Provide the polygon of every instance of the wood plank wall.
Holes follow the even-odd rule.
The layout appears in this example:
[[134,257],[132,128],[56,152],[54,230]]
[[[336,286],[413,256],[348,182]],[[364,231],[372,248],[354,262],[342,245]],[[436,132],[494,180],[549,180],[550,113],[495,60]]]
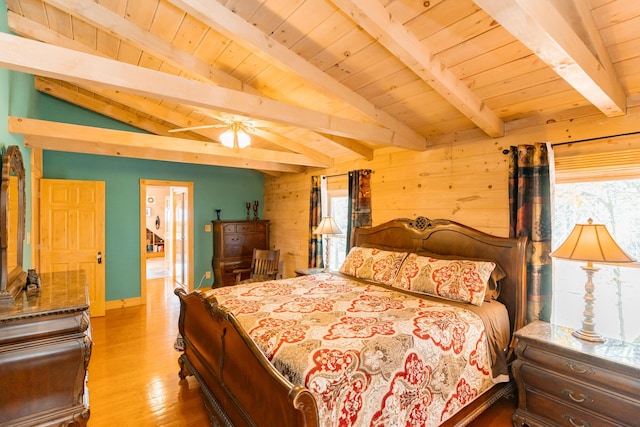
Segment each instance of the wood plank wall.
[[351,161],[340,163],[329,169],[316,170],[310,173],[265,178],[265,218],[271,219],[271,245],[281,250],[286,278],[294,275],[295,268],[306,268],[308,256],[307,244],[308,238],[309,200],[312,175],[332,175],[365,168],[373,170],[371,185],[373,218],[374,225],[399,217],[415,218],[420,215],[432,218],[448,218],[497,235],[508,235],[508,194],[507,157],[496,144],[449,144],[433,147],[424,152],[385,149],[376,152],[372,161]]
[[[307,245],[309,233],[308,225],[311,175],[332,175],[365,168],[372,169],[372,204],[374,225],[399,217],[413,218],[418,215],[434,218],[448,218],[492,234],[508,236],[508,158],[502,151],[512,145],[542,141],[564,143],[640,132],[640,99],[633,98],[628,100],[627,116],[606,120],[601,114],[590,111],[580,114],[545,119],[541,122],[517,121],[511,122],[507,136],[500,138],[489,138],[481,134],[453,135],[431,140],[433,145],[424,152],[394,149],[376,150],[372,161],[353,160],[336,163],[332,168],[315,170],[304,174],[283,174],[279,177],[265,176],[264,216],[272,222],[270,244],[281,250],[285,277],[293,277],[295,269],[307,267],[308,252]],[[556,160],[582,153],[587,145],[572,144],[557,152]],[[610,145],[609,151],[617,151],[622,144],[629,150],[627,139],[617,139],[613,144],[610,139],[590,144],[594,147]]]

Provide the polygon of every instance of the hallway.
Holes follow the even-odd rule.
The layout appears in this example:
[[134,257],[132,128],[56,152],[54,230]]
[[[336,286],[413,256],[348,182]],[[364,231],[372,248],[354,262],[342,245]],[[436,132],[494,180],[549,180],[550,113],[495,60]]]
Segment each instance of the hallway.
[[147,258],[146,262],[147,270],[147,279],[153,279],[170,277],[170,271],[167,263],[164,257],[155,257],[151,258]]

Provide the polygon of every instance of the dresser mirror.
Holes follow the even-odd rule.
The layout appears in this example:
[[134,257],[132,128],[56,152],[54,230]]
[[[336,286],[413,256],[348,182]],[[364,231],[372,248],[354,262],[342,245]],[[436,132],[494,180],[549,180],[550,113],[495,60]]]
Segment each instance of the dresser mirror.
[[25,172],[21,153],[18,146],[8,146],[2,153],[1,187],[0,200],[0,304],[13,304],[17,296],[25,284],[26,274],[23,270],[23,247],[25,232]]

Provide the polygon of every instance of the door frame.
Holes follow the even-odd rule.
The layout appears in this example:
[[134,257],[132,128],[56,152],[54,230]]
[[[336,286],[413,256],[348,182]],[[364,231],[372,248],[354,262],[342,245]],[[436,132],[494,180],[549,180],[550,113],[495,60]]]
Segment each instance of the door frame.
[[141,300],[143,304],[146,303],[147,290],[146,287],[147,278],[146,257],[146,214],[145,210],[146,204],[146,192],[147,186],[178,187],[183,187],[187,188],[187,201],[188,241],[187,250],[189,263],[187,270],[189,291],[193,290],[194,286],[194,208],[194,192],[194,182],[160,180],[140,179],[140,199],[139,203],[140,221],[140,268]]

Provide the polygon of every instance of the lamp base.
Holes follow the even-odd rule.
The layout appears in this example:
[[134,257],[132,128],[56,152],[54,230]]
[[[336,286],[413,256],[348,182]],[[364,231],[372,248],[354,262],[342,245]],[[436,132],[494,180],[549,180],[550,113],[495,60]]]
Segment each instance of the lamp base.
[[595,342],[601,343],[605,341],[603,337],[599,334],[595,332],[591,331],[586,331],[583,329],[579,329],[581,330],[574,330],[572,333],[573,336],[584,341]]

